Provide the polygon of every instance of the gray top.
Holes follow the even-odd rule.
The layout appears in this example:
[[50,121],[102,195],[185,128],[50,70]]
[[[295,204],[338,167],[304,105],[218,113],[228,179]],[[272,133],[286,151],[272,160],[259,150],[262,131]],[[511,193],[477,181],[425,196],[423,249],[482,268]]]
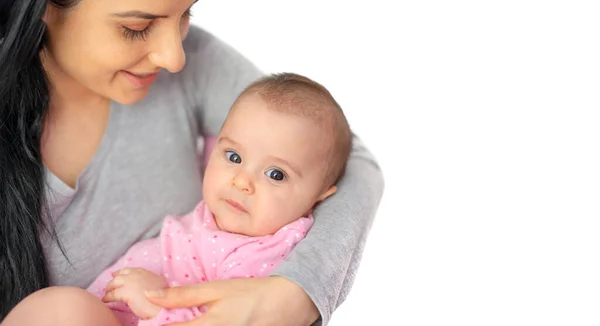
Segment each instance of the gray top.
[[[78,179],[74,190],[47,170],[47,197],[59,237],[69,260],[47,236],[43,238],[50,271],[52,284],[87,287],[99,273],[121,256],[135,242],[157,235],[165,214],[186,214],[201,200],[202,162],[197,149],[198,135],[216,135],[225,119],[230,106],[244,87],[263,73],[233,49],[198,27],[192,27],[184,44],[188,64],[180,73],[172,74],[163,71],[145,99],[128,107],[112,102],[107,130],[94,157]],[[342,303],[351,287],[363,249],[366,237],[383,191],[383,179],[378,166],[373,157],[358,140],[354,139],[354,147],[345,177],[339,185],[339,191],[315,211],[316,222],[307,236],[275,272],[299,284],[311,297],[320,311],[323,323],[327,323],[334,309]]]

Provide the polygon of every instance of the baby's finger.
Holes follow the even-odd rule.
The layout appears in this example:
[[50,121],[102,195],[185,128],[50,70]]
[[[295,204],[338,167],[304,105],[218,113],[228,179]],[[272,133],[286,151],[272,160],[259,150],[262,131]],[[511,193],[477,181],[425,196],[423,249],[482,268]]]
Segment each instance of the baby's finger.
[[107,292],[112,291],[121,287],[125,284],[125,280],[123,276],[118,276],[114,278],[107,284],[106,289],[105,291]]
[[114,277],[121,275],[127,275],[131,273],[132,272],[132,268],[125,268],[118,270],[112,273],[111,275]]
[[114,302],[119,301],[123,301],[122,298],[121,291],[118,290],[120,289],[115,289],[117,290],[106,291],[105,295],[101,300],[106,303]]

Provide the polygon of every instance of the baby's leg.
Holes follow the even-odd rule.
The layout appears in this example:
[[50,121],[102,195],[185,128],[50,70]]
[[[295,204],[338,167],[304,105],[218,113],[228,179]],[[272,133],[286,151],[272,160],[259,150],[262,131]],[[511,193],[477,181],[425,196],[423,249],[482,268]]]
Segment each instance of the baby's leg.
[[33,326],[120,326],[121,324],[110,309],[97,298],[88,292],[82,289],[71,287],[51,287],[43,289],[32,294],[19,303],[6,317],[0,326],[20,326],[24,325]]

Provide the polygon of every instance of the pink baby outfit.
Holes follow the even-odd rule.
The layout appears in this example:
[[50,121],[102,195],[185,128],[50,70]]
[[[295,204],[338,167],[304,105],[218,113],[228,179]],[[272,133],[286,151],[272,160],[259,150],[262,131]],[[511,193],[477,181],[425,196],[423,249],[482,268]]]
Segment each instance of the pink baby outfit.
[[[216,225],[212,214],[202,201],[192,212],[182,217],[168,216],[164,220],[160,237],[143,241],[132,246],[123,257],[99,276],[87,290],[99,298],[104,297],[106,284],[112,279],[112,273],[126,267],[142,268],[162,276],[169,286],[180,286],[225,279],[265,277],[281,262],[298,242],[303,239],[313,222],[312,216],[300,218],[277,231],[274,235],[254,237],[220,231]],[[139,320],[123,302],[110,305],[123,325],[155,326],[192,320],[201,313],[199,308],[163,309],[155,318],[148,320]]]

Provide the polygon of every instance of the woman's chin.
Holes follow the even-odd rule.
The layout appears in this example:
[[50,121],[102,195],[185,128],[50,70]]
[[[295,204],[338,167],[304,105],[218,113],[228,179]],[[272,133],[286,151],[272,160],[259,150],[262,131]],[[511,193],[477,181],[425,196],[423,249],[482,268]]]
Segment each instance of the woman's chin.
[[123,90],[116,95],[111,97],[111,101],[112,100],[123,105],[130,105],[140,101],[145,98],[149,91],[149,87],[148,89]]

